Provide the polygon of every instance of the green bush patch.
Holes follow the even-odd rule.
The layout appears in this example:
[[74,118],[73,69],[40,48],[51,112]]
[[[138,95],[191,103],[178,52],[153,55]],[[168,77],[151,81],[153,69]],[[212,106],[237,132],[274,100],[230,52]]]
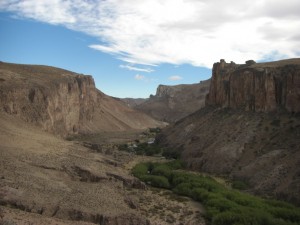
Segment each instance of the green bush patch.
[[[205,216],[207,224],[216,225],[296,225],[300,224],[300,209],[288,203],[280,201],[260,198],[249,194],[243,193],[238,190],[228,188],[222,185],[210,177],[195,174],[182,170],[183,164],[177,160],[166,163],[142,163],[135,166],[132,171],[133,175],[152,186],[155,187],[168,189],[179,195],[191,197],[193,199],[202,203],[206,210]],[[243,190],[249,186],[245,183],[240,181],[234,181],[232,185],[234,188]]]

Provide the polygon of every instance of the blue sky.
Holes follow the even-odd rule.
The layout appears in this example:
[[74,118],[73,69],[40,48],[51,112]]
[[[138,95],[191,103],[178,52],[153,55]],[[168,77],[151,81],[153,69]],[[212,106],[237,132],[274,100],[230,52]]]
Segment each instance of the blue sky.
[[147,97],[151,94],[155,94],[156,87],[160,84],[174,85],[184,83],[194,83],[210,78],[212,64],[222,58],[239,63],[252,59],[259,61],[269,61],[300,56],[300,13],[300,0],[288,0],[284,1],[276,0],[226,0],[222,1],[214,0],[144,0],[140,1],[132,0],[108,0],[102,1],[82,0],[0,0],[0,61],[30,64],[40,64],[54,66],[80,73],[93,75],[97,88],[109,95],[117,97]]

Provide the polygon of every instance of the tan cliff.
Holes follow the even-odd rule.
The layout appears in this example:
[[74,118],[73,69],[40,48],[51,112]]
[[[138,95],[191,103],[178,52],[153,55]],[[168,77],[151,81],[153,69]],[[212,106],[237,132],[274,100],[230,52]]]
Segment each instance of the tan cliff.
[[64,136],[81,133],[96,132],[102,130],[110,130],[144,129],[148,127],[153,127],[161,125],[161,124],[148,116],[127,107],[121,102],[113,98],[108,96],[96,89],[94,81],[92,77],[52,67],[44,66],[23,65],[4,63],[0,63],[0,110],[17,116],[28,122],[41,126],[46,131]]
[[199,83],[191,84],[184,84],[171,86],[167,85],[159,85],[156,92],[156,95],[152,96],[144,102],[133,107],[145,113],[158,120],[167,122],[171,123],[175,122],[188,115],[202,108],[205,104],[205,97],[208,92],[209,88],[210,80],[206,80]]
[[209,94],[207,95],[205,107],[186,117],[174,124],[165,128],[157,139],[161,146],[169,150],[172,155],[179,155],[190,169],[226,177],[230,179],[245,182],[248,186],[247,191],[286,200],[300,205],[300,195],[299,191],[300,183],[300,98],[300,59],[291,59],[275,62],[254,64],[251,61],[244,65],[237,65],[233,63],[227,63],[223,60],[214,64]]
[[236,109],[239,108],[249,111],[262,112],[266,112],[275,111],[279,109],[283,109],[289,112],[299,112],[300,110],[299,98],[300,94],[300,59],[290,59],[267,63],[256,63],[250,60],[244,65],[239,65],[232,62],[227,64],[224,59],[213,65],[211,86],[206,101],[206,105],[216,105],[224,107],[228,107]]

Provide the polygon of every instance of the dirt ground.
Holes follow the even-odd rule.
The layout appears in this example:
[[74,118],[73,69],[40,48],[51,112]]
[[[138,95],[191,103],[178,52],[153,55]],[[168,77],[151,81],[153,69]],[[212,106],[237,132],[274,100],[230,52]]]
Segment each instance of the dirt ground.
[[26,123],[12,116],[0,112],[0,221],[4,224],[22,224],[26,225],[43,224],[79,224],[111,224],[134,225],[151,224],[155,225],[174,224],[199,225],[204,224],[202,217],[203,209],[200,205],[186,198],[176,196],[165,190],[153,189],[142,183],[130,175],[130,168],[139,162],[153,160],[151,157],[140,157],[117,151],[113,145],[113,139],[126,141],[140,137],[138,133],[118,134],[110,134],[102,135],[102,139],[96,139],[98,146],[103,142],[103,146],[99,149],[84,147],[90,140],[78,141],[67,141],[40,130],[40,128]]

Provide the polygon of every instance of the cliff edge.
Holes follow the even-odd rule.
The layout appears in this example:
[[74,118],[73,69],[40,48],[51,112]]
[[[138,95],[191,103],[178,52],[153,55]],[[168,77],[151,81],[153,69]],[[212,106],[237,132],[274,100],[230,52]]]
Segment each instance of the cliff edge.
[[300,95],[300,59],[290,59],[267,63],[256,63],[252,60],[247,61],[246,64],[242,65],[235,64],[235,62],[227,63],[222,59],[213,65],[211,86],[206,101],[206,105],[214,105],[233,108],[235,109],[240,108],[248,111],[263,112],[269,112],[283,109],[289,112],[300,112],[300,107],[299,101]]
[[152,96],[144,102],[134,107],[136,109],[145,113],[154,118],[158,120],[167,122],[171,123],[175,122],[205,106],[205,97],[209,90],[210,80],[206,80],[199,83],[191,84],[184,84],[171,86],[167,85],[159,85],[156,92],[156,95]]
[[25,65],[6,63],[0,62],[0,110],[18,117],[28,122],[41,126],[43,130],[64,136],[81,133],[87,133],[101,131],[108,131],[134,129],[145,129],[148,127],[154,127],[162,125],[148,116],[127,107],[121,102],[107,95],[96,89],[92,76],[84,75],[57,68],[47,66]]
[[247,186],[247,191],[286,200],[300,205],[300,167],[300,59],[291,59],[276,62],[264,63],[256,63],[250,61],[243,65],[238,65],[234,63],[227,63],[223,60],[214,64],[210,90],[206,100],[206,106],[163,130],[157,139],[162,146],[166,148],[171,156],[180,156],[190,169],[226,177],[233,181],[242,182]]

